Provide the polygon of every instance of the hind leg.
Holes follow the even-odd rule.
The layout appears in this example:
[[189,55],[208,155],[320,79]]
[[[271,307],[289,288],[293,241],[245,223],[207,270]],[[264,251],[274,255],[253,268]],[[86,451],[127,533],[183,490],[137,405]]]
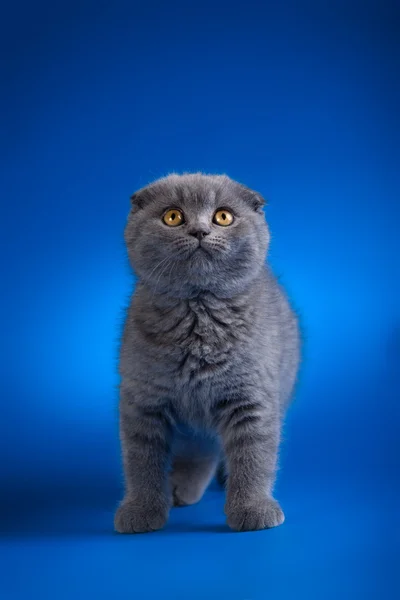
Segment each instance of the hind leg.
[[215,440],[196,438],[187,439],[180,443],[179,452],[175,455],[170,480],[174,506],[187,506],[198,502],[202,497],[211,480],[214,476],[219,462],[219,448]]
[[222,488],[226,488],[227,480],[228,477],[226,467],[225,460],[222,458],[220,458],[217,469],[216,474],[216,478],[218,483]]

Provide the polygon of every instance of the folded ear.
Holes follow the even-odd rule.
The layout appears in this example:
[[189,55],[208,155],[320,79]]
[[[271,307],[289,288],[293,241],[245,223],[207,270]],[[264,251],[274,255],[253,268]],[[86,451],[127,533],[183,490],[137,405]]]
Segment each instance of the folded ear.
[[247,202],[254,210],[259,212],[262,211],[262,207],[267,204],[262,195],[255,191],[241,184],[240,186],[242,193],[243,200]]
[[131,203],[133,208],[142,208],[143,206],[143,198],[141,198],[142,194],[141,195],[141,191],[137,191],[130,197]]
[[255,210],[257,211],[261,211],[263,207],[267,204],[265,199],[259,193],[255,192],[253,192],[252,204]]
[[157,190],[154,186],[150,185],[145,187],[144,187],[134,193],[131,197],[131,202],[133,209],[141,209],[145,207],[149,202],[156,200],[157,196]]
[[149,186],[147,186],[135,192],[131,197],[131,202],[133,209],[141,209],[145,207],[148,203],[156,198],[156,194],[154,190]]

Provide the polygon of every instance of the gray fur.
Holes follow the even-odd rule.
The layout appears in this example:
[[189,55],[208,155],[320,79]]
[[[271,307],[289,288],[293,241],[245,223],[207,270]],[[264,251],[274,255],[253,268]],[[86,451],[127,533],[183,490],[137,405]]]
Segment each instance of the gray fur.
[[[282,289],[265,263],[270,237],[262,208],[263,200],[258,194],[224,176],[172,175],[157,181],[134,195],[125,234],[129,260],[139,279],[126,318],[120,357],[120,427],[126,486],[125,496],[115,515],[115,530],[125,533],[158,530],[166,523],[171,505],[186,505],[199,501],[222,459],[227,477],[225,510],[229,527],[241,531],[272,527],[283,523],[284,514],[272,496],[282,416],[292,391],[299,363],[299,340],[297,320]],[[162,216],[168,208],[178,208],[185,214],[185,224],[171,228],[163,223]],[[212,222],[218,208],[230,210],[235,216],[233,224],[224,228]],[[206,234],[200,242],[194,234],[200,229]]]

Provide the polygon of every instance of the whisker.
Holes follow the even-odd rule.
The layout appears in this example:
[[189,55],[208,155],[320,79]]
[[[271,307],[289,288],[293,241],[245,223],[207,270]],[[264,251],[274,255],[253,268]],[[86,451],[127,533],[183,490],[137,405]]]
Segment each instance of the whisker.
[[[162,274],[169,265],[168,261],[163,267],[157,279],[154,291],[152,296],[151,301],[153,300],[156,293],[157,292],[158,284],[160,280]],[[172,259],[170,257],[166,257],[170,260]]]
[[170,258],[168,255],[167,257],[163,258],[152,270],[148,276],[149,281],[151,277],[158,267],[160,267],[164,262]]
[[171,277],[174,266],[177,264],[175,261],[172,261],[171,269],[170,269],[168,281],[168,288],[170,288],[171,282]]

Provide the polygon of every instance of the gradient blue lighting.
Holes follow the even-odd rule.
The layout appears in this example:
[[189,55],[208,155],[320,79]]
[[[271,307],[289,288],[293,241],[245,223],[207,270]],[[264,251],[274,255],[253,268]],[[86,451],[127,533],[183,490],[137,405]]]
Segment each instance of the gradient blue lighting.
[[[400,449],[398,444],[400,339],[399,296],[399,121],[398,116],[399,8],[392,2],[245,2],[160,3],[75,1],[60,4],[45,1],[10,3],[2,13],[1,176],[2,318],[0,453],[1,519],[0,596],[7,599],[109,597],[248,600],[394,598],[395,531],[397,527]],[[284,427],[277,492],[288,517],[284,526],[272,531],[231,535],[224,524],[223,496],[214,484],[200,505],[173,512],[166,530],[149,536],[123,537],[112,534],[112,515],[123,489],[118,437],[118,342],[123,316],[134,283],[124,251],[123,232],[132,192],[167,172],[197,171],[226,173],[260,191],[267,200],[266,214],[272,233],[270,259],[301,316],[305,338],[304,361],[296,397]]]

